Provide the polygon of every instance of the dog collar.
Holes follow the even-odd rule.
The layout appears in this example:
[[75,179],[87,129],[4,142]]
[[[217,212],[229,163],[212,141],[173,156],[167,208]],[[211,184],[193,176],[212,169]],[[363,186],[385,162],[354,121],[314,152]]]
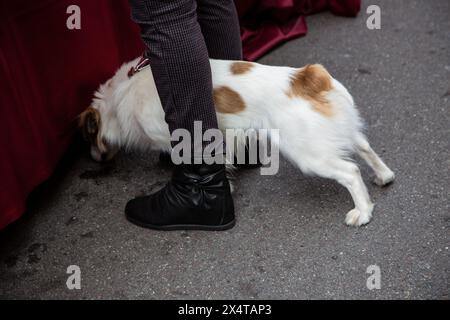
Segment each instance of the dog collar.
[[136,66],[132,67],[128,73],[128,77],[130,78],[134,76],[137,73],[150,66],[150,61],[148,58],[142,57],[141,58],[137,64]]

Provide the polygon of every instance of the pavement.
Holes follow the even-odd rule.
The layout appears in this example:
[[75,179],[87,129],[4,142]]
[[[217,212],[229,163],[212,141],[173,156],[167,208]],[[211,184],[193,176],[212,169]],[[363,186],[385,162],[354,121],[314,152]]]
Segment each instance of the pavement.
[[[278,176],[262,177],[257,170],[239,172],[235,200],[238,222],[232,231],[218,233],[196,232],[158,232],[141,229],[130,224],[124,218],[123,210],[127,199],[159,189],[170,176],[170,170],[158,164],[158,154],[122,154],[112,163],[103,167],[90,160],[85,149],[74,147],[69,158],[55,176],[31,196],[28,213],[17,223],[0,233],[0,298],[67,299],[419,299],[449,299],[450,149],[450,2],[446,0],[373,0],[363,2],[363,10],[357,19],[339,17],[326,13],[308,17],[310,31],[307,37],[292,41],[276,49],[260,61],[264,64],[298,66],[316,62],[324,64],[352,93],[367,124],[367,132],[372,145],[396,173],[397,179],[392,186],[382,189],[370,183],[373,174],[362,163],[362,172],[376,206],[373,221],[362,229],[344,226],[345,213],[354,206],[347,191],[335,182],[303,175],[291,164],[283,160]],[[369,30],[366,26],[368,4],[378,4],[382,11],[382,30]],[[76,264],[81,270],[81,290],[67,290],[67,267]],[[367,289],[368,266],[377,265],[381,273],[381,289]]]

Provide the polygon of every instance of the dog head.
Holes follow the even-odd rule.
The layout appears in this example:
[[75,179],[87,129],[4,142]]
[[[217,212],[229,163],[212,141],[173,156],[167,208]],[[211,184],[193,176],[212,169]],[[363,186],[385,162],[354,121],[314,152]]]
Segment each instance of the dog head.
[[100,162],[109,161],[115,156],[123,142],[124,137],[119,122],[117,107],[121,98],[123,95],[117,94],[117,91],[126,92],[126,87],[130,85],[129,70],[133,66],[140,60],[137,59],[125,64],[117,71],[115,75],[99,87],[95,93],[91,105],[79,116],[78,121],[79,127],[85,140],[90,143],[90,152],[93,159]]
[[102,118],[101,114],[99,110],[93,106],[90,106],[80,115],[79,120],[79,125],[83,136],[86,141],[90,143],[90,152],[91,156],[95,161],[102,162],[111,160],[114,157],[118,150],[114,145],[108,138],[105,131],[105,127],[102,122]]

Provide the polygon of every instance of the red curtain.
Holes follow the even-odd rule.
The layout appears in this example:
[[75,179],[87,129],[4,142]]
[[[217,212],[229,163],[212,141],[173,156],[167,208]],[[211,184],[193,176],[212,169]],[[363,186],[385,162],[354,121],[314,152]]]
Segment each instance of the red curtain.
[[[56,164],[69,145],[75,131],[77,115],[90,103],[91,95],[100,83],[106,80],[122,62],[133,59],[143,51],[137,27],[128,19],[130,15],[127,1],[91,0],[0,0],[0,103],[1,113],[0,138],[1,149],[0,162],[0,229],[18,218],[25,210],[25,201],[30,191],[50,176]],[[66,12],[69,5],[78,5],[81,9],[81,30],[69,30],[66,26],[66,21],[69,16]]]
[[[24,211],[27,195],[39,184],[50,176],[56,164],[69,145],[76,129],[76,116],[88,106],[93,92],[99,84],[109,78],[122,63],[138,56],[143,50],[138,29],[131,21],[127,0],[0,0],[0,108],[1,113],[0,138],[0,229],[19,218]],[[255,59],[277,44],[305,33],[306,27],[303,15],[320,11],[329,8],[338,14],[355,15],[359,9],[359,0],[326,1],[282,0],[237,0],[238,10],[241,16],[245,56],[250,60]],[[69,15],[65,12],[70,5],[78,5],[81,9],[81,30],[70,30],[65,26]]]
[[330,10],[336,14],[346,16],[356,16],[360,10],[361,4],[361,0],[256,0],[237,0],[237,7],[241,22],[241,31],[243,43],[244,54],[244,58],[251,61],[256,60],[273,48],[282,43],[292,39],[305,35],[307,31],[305,16],[326,10]]

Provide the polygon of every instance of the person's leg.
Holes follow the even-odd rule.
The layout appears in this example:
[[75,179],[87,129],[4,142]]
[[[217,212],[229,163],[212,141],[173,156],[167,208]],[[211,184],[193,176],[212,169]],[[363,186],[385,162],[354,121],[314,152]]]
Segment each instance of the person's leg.
[[[230,60],[235,60],[240,61],[243,59],[242,44],[239,20],[234,0],[197,0],[198,6],[197,10],[198,20],[207,45],[209,57],[213,59]],[[256,164],[251,164],[249,153],[249,146],[247,142],[245,154],[244,162],[238,163],[237,159],[234,159],[234,166],[240,169],[251,169],[262,166],[258,157]]]
[[166,120],[171,131],[183,128],[193,133],[194,121],[202,121],[203,129],[217,128],[217,120],[214,106],[211,70],[209,60],[207,47],[197,17],[197,6],[195,0],[130,0],[133,20],[140,26],[142,38],[147,48],[146,55],[149,59],[157,88],[166,116]]
[[[166,114],[166,120],[172,133],[177,129],[187,129],[194,137],[194,121],[202,121],[203,131],[217,128],[217,121],[213,97],[212,77],[207,48],[198,21],[196,0],[130,0],[133,20],[140,26],[143,40],[147,47],[147,53],[163,108]],[[209,165],[204,163],[199,165],[195,164],[183,164],[176,167],[172,179],[165,188],[153,195],[132,200],[127,205],[125,211],[128,220],[137,225],[153,229],[166,230],[192,229],[211,230],[223,230],[231,228],[235,223],[233,202],[225,172],[225,166],[217,164]]]
[[198,20],[208,49],[209,57],[213,59],[232,60],[242,60],[242,44],[240,34],[240,29],[238,17],[235,5],[233,0],[197,0],[198,6],[197,10]]
[[[232,60],[242,60],[242,43],[240,35],[240,30],[239,21],[235,5],[233,0],[197,0],[197,19],[206,44],[209,57],[213,59]],[[160,155],[160,162],[167,165],[173,165],[170,153],[162,152]],[[250,165],[235,165],[240,168],[255,167]]]

